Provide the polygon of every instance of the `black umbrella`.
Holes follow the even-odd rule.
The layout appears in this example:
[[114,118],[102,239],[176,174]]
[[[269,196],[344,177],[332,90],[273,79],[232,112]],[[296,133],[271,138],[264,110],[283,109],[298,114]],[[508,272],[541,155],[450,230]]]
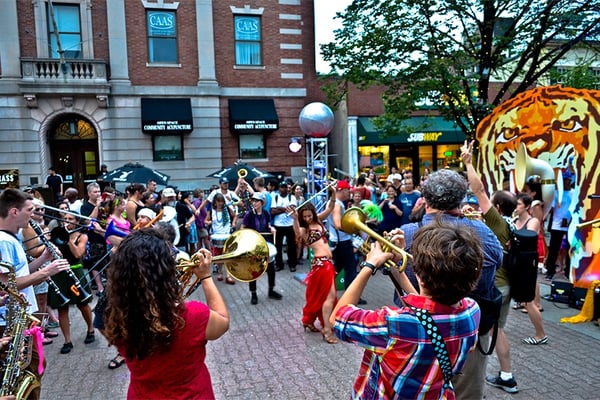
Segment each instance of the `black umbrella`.
[[207,176],[221,179],[219,178],[225,177],[231,182],[235,182],[240,176],[244,178],[247,182],[251,182],[255,177],[274,178],[275,176],[265,171],[251,165],[244,163],[239,162],[232,165],[224,168]]
[[102,176],[103,181],[114,182],[139,183],[145,184],[150,180],[155,180],[157,184],[163,185],[167,185],[170,176],[163,173],[157,170],[146,167],[138,163],[128,163],[120,167],[109,172]]

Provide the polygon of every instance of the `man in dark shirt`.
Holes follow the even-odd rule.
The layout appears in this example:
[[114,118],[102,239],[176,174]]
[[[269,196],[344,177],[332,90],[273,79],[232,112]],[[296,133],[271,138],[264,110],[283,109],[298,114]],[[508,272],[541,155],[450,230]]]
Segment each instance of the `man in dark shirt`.
[[[103,292],[104,288],[101,277],[100,272],[107,261],[106,255],[107,251],[106,246],[106,242],[104,238],[105,231],[98,221],[107,220],[102,205],[101,191],[98,183],[93,182],[87,185],[88,200],[81,206],[81,215],[91,218],[91,228],[88,233],[89,251],[88,255],[84,259],[84,267],[89,270],[96,284],[99,295]],[[103,258],[104,256],[104,261],[100,262]]]
[[48,170],[49,175],[47,177],[45,183],[52,190],[55,202],[58,202],[59,198],[63,193],[63,179],[61,175],[57,174],[54,167],[50,167]]

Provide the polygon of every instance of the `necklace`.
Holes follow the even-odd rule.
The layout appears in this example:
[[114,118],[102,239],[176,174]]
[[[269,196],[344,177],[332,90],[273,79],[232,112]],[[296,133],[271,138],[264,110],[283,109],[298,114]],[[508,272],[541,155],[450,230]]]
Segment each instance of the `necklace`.
[[[223,211],[219,211],[215,209],[215,218],[217,223],[221,224],[223,221]],[[220,218],[219,216],[220,213]]]

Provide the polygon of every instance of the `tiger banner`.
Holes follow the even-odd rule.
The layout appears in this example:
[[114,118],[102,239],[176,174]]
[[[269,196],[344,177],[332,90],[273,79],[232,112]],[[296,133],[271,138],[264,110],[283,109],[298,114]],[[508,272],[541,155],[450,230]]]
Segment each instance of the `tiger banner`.
[[[571,215],[570,221],[565,221],[571,261],[570,279],[574,286],[588,288],[592,281],[600,279],[600,155],[599,147],[600,127],[600,91],[570,88],[559,86],[545,86],[529,90],[520,94],[496,107],[477,127],[476,134],[480,152],[476,165],[489,192],[508,188],[515,192],[523,183],[524,178],[539,172],[535,170],[536,164],[549,165],[551,176],[542,176],[544,208],[547,213],[554,198],[560,202],[564,178],[568,176],[572,184],[571,200],[568,207]],[[532,165],[533,171],[527,170]]]

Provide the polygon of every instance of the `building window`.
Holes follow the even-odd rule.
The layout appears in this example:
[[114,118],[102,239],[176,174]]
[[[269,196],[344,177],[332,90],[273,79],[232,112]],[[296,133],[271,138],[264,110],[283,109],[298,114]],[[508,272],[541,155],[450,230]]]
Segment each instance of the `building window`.
[[177,48],[176,15],[173,11],[156,10],[147,10],[147,17],[148,47],[149,59],[149,63],[167,63],[171,64],[176,63],[178,59]]
[[257,66],[262,65],[261,32],[261,20],[259,16],[239,15],[234,16],[235,38],[235,51],[236,65],[248,65]]
[[48,25],[48,39],[49,53],[51,58],[60,58],[62,51],[65,58],[72,59],[78,59],[83,57],[82,50],[82,42],[80,16],[80,5],[69,5],[63,4],[52,5],[50,2],[47,6]]
[[184,160],[183,149],[183,140],[182,135],[153,135],[152,139],[153,141],[153,161],[163,161]]
[[245,134],[239,136],[239,153],[241,159],[266,159],[266,152],[264,140],[264,136],[261,134]]

